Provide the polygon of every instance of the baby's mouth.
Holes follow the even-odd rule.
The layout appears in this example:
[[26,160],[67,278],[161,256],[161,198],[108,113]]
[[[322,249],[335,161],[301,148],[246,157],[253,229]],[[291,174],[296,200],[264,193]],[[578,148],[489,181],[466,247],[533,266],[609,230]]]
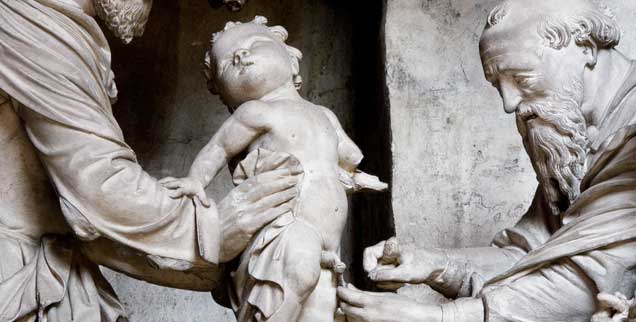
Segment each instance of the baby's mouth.
[[247,67],[252,65],[255,63],[251,61],[240,61],[239,65],[238,63],[239,70],[240,68],[239,73],[240,75],[244,74]]

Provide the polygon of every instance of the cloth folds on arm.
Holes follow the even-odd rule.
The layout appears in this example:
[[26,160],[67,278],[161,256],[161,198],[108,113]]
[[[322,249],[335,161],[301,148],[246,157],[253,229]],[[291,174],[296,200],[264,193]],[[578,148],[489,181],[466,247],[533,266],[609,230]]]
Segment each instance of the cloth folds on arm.
[[[18,112],[60,199],[60,204],[66,220],[79,238],[88,242],[103,237],[142,254],[157,262],[157,267],[169,267],[176,270],[183,270],[204,267],[214,270],[219,262],[220,226],[216,207],[205,208],[186,198],[175,200],[170,198],[167,191],[152,177],[141,169],[132,150],[125,142],[121,131],[112,113],[111,102],[116,93],[113,74],[110,67],[110,50],[102,32],[94,19],[80,10],[56,0],[0,0],[0,88],[20,104]],[[117,264],[116,269],[125,271],[126,267]]]

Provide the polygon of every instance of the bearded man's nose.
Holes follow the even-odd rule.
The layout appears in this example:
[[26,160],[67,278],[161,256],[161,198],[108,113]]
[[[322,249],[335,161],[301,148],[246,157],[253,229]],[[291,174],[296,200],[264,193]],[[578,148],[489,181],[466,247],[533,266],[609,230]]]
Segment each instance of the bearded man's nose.
[[504,111],[507,113],[514,113],[518,108],[523,99],[522,98],[521,94],[517,89],[510,85],[502,84],[500,91],[501,97],[503,101]]

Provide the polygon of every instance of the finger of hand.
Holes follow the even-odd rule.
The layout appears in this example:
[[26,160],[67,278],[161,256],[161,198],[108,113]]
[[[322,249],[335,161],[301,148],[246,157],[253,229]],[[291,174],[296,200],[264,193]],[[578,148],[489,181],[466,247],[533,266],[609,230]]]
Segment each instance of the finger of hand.
[[346,303],[341,303],[340,306],[343,311],[347,317],[349,319],[353,319],[354,321],[358,321],[363,322],[367,321],[365,318],[365,309],[363,308],[353,306]]
[[377,269],[373,271],[369,274],[369,278],[374,281],[379,282],[377,281],[383,282],[387,281],[394,282],[402,282],[402,283],[411,281],[408,275],[405,271],[404,266],[399,266],[392,269]]
[[177,180],[169,182],[167,182],[162,184],[165,188],[170,189],[174,189],[181,188],[183,185],[181,181]]
[[279,192],[273,194],[265,197],[254,203],[250,210],[256,212],[261,212],[270,208],[278,206],[292,199],[297,196],[298,190],[294,187],[293,187],[286,190]]
[[158,181],[159,184],[163,184],[173,181],[177,180],[176,178],[172,177],[167,177],[165,178],[164,178]]
[[270,209],[259,215],[255,218],[256,222],[256,226],[260,228],[268,224],[276,219],[282,215],[292,210],[292,204],[286,203],[276,207]]
[[337,290],[338,297],[343,301],[351,305],[359,307],[363,307],[368,304],[369,304],[370,300],[368,295],[363,292],[358,290],[341,287],[340,286]]
[[385,245],[385,240],[375,245],[367,248],[366,248],[363,255],[363,265],[365,272],[369,273],[377,268],[379,259],[382,258],[383,253]]
[[211,203],[205,192],[205,191],[201,190],[203,191],[199,191],[196,195],[197,198],[205,208],[209,208],[211,205]]
[[363,291],[357,288],[354,284],[350,283],[348,285],[347,283],[347,288],[352,290],[360,292],[366,295],[370,298],[377,297],[381,297],[387,294],[385,293],[375,292],[367,291]]
[[245,198],[250,201],[255,202],[261,199],[274,193],[280,192],[288,189],[295,186],[298,182],[298,177],[285,177],[270,182],[266,182],[256,186],[255,188],[250,191],[246,192]]
[[170,192],[169,195],[171,198],[176,199],[180,198],[186,195],[186,193],[184,193],[183,189],[178,189]]
[[286,162],[290,159],[291,155],[284,153],[276,153],[269,156],[257,164],[255,173],[262,173],[266,171],[270,171],[279,168],[282,164]]
[[279,169],[261,173],[255,176],[248,179],[248,181],[252,181],[262,183],[270,182],[276,180],[283,178],[293,177],[299,175],[293,172],[292,169],[287,168]]
[[392,282],[378,282],[376,285],[379,289],[387,291],[395,291],[403,287],[404,287],[405,284],[404,283]]

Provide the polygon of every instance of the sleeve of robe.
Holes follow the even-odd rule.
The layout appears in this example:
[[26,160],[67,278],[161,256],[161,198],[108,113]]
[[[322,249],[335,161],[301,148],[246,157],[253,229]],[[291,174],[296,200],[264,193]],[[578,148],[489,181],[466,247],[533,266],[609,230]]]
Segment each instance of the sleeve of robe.
[[[216,207],[204,208],[187,198],[171,199],[167,191],[140,167],[134,153],[125,142],[120,129],[112,113],[110,100],[116,92],[110,67],[110,50],[102,32],[95,20],[76,8],[69,7],[59,0],[29,0],[25,1],[0,1],[0,87],[14,100],[19,102],[17,112],[23,121],[29,137],[35,147],[57,193],[65,219],[76,235],[85,242],[89,253],[101,264],[155,283],[198,289],[213,286],[211,282],[217,277],[221,235]],[[201,283],[202,279],[211,280],[208,284]],[[190,272],[199,272],[194,277]]]
[[444,273],[433,282],[439,285],[435,288],[450,298],[475,296],[487,281],[513,267],[516,262],[530,251],[546,242],[556,229],[556,219],[546,213],[547,209],[542,208],[543,196],[538,188],[535,197],[528,210],[515,226],[504,230],[497,234],[490,247],[455,249],[447,250],[450,262]]

